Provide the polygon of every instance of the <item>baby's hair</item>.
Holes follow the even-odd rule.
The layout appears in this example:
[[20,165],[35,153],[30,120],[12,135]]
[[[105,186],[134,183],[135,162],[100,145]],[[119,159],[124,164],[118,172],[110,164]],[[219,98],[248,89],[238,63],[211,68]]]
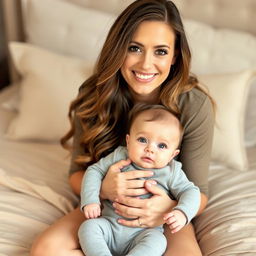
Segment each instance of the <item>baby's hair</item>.
[[142,113],[149,110],[154,110],[152,111],[151,112],[151,117],[144,121],[154,121],[163,120],[166,116],[166,112],[176,118],[178,122],[179,126],[180,136],[180,140],[181,140],[183,133],[183,128],[179,119],[176,113],[162,105],[156,105],[158,104],[151,105],[153,104],[137,103],[132,109],[129,114],[129,118],[128,133],[130,133],[130,130],[136,118]]

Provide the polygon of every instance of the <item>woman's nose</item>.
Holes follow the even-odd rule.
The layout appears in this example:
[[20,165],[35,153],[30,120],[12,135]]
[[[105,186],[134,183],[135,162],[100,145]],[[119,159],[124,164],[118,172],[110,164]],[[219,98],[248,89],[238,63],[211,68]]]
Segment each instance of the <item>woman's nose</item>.
[[149,52],[145,52],[142,57],[142,67],[144,70],[148,70],[152,67],[153,63],[153,57],[151,53]]

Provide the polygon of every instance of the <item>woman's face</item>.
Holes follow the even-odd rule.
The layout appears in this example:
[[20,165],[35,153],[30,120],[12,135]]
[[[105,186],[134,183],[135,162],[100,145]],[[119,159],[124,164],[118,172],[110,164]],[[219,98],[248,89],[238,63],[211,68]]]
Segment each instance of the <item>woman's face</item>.
[[149,102],[153,103],[158,102],[158,100],[160,85],[165,81],[169,74],[171,66],[175,61],[175,35],[172,29],[166,23],[158,21],[144,21],[137,28],[129,45],[128,52],[124,62],[121,68],[121,72],[128,85],[135,100],[136,101]]

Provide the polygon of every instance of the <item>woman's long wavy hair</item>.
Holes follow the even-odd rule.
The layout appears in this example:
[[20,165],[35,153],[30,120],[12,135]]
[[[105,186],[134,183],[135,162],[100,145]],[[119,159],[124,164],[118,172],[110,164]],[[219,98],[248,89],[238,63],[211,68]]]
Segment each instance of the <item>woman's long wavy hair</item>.
[[83,84],[80,88],[78,96],[71,104],[69,111],[69,116],[71,123],[71,130],[61,139],[61,143],[66,149],[68,146],[68,140],[73,137],[75,128],[74,118],[79,118],[84,133],[81,139],[81,145],[84,149],[84,155],[78,156],[76,162],[85,167],[95,162],[112,151],[123,142],[128,125],[127,122],[129,112],[133,106],[133,101],[126,82],[121,75],[120,69],[125,60],[129,44],[138,26],[144,21],[160,21],[169,24],[175,34],[175,46],[176,60],[170,71],[169,75],[165,82],[160,86],[160,103],[179,115],[178,101],[180,96],[183,92],[188,91],[195,87],[201,90],[196,77],[190,74],[190,70],[191,54],[184,30],[182,21],[178,10],[172,1],[164,0],[136,0],[121,13],[112,26],[104,44],[95,67],[94,74],[87,80]]

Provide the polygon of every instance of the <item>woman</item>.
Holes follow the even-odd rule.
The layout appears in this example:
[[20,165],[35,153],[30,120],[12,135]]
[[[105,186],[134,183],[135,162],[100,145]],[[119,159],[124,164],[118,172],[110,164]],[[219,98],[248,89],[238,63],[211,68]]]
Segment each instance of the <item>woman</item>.
[[[79,94],[70,106],[70,116],[72,123],[72,128],[62,140],[64,147],[69,139],[73,137],[73,146],[69,180],[72,188],[76,194],[80,194],[82,177],[87,166],[95,162],[112,151],[124,141],[127,128],[127,115],[135,103],[140,102],[155,104],[162,104],[178,114],[184,129],[184,133],[180,147],[181,151],[178,160],[182,162],[184,171],[189,179],[199,187],[201,192],[201,205],[198,214],[202,212],[207,203],[207,188],[208,168],[210,157],[214,122],[213,103],[210,97],[199,85],[196,77],[190,75],[190,67],[191,55],[179,13],[175,5],[171,1],[163,0],[137,0],[124,10],[117,19],[110,30],[96,65],[94,74],[80,87]],[[119,172],[122,167],[129,164],[129,160],[123,160],[111,166],[101,188],[101,198],[112,200],[117,213],[124,217],[137,218],[139,220],[127,221],[120,219],[120,223],[132,227],[152,227],[163,224],[163,215],[174,207],[176,203],[151,181],[145,182],[136,178],[145,177],[150,177],[151,171],[133,171],[125,173]],[[31,255],[61,255],[73,256],[83,255],[78,242],[77,231],[84,218],[79,209],[76,209],[59,220],[48,229],[35,241],[31,251]],[[173,235],[166,227],[165,232],[168,243],[167,249],[164,255],[169,256],[202,255],[196,239],[192,223]],[[141,200],[135,197],[128,197],[149,193],[153,194],[152,198]]]

